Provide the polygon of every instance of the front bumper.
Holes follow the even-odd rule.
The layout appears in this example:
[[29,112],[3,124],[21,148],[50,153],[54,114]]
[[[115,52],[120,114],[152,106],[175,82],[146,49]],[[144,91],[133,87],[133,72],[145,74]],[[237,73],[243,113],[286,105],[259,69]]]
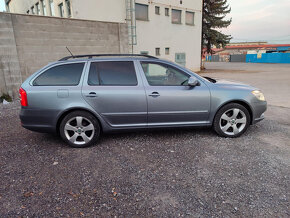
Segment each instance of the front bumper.
[[265,117],[265,115],[264,114],[267,109],[267,102],[265,101],[259,101],[254,103],[250,106],[252,106],[253,114],[252,120],[252,124],[256,124],[257,122],[262,121]]
[[261,121],[265,118],[264,113],[258,118],[255,118],[252,123],[253,124],[255,124]]

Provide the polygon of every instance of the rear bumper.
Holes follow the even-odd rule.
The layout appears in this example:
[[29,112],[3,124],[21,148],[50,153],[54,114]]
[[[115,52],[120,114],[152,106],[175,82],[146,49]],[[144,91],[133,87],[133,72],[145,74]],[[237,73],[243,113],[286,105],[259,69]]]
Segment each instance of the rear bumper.
[[29,109],[22,107],[19,115],[21,122],[22,127],[32,131],[46,133],[56,133],[56,125],[54,121],[56,116],[56,112],[52,111],[46,111],[35,109]]

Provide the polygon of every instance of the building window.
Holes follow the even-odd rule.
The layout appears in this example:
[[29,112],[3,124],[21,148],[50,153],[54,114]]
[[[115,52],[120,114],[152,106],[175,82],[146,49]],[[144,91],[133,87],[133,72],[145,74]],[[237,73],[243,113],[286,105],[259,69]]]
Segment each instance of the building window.
[[40,10],[39,3],[37,3],[35,4],[36,8],[36,14],[39,15],[40,15]]
[[160,7],[159,6],[155,6],[155,14],[160,15]]
[[136,3],[135,6],[135,14],[136,20],[141,20],[146,21],[150,20],[148,18],[148,5],[140,4]]
[[165,16],[169,16],[169,8],[165,8]]
[[34,14],[35,14],[34,10],[34,6],[32,6],[31,9],[31,13]]
[[60,3],[58,6],[59,10],[59,15],[60,17],[64,17],[63,4],[64,3]]
[[181,10],[178,10],[172,9],[172,23],[177,24],[181,24]]
[[41,5],[42,13],[45,17],[47,15],[46,10],[46,5],[45,0],[42,0],[40,1]]
[[186,11],[186,24],[189,25],[194,25],[194,12],[190,12]]
[[71,7],[70,0],[65,0],[66,8],[67,12],[67,16],[70,17],[71,17]]
[[168,55],[170,54],[170,48],[168,47],[166,48],[165,49],[165,54]]
[[144,55],[148,55],[150,53],[147,51],[140,51],[140,54]]
[[160,48],[155,48],[155,54],[156,56],[160,56]]
[[51,16],[55,16],[54,5],[54,4],[53,0],[49,0],[50,12]]

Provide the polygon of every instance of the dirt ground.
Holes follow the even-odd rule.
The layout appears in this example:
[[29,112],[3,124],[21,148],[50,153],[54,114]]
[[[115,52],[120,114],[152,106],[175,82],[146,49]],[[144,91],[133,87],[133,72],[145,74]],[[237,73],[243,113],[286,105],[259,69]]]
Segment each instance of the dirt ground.
[[[86,149],[73,149],[67,146],[57,136],[31,132],[22,128],[18,118],[19,108],[18,103],[0,106],[0,217],[59,217],[63,216],[78,217],[86,216],[147,217],[176,217],[180,216],[195,217],[290,217],[290,111],[289,102],[290,72],[287,76],[287,66],[276,67],[262,66],[230,66],[220,64],[207,66],[209,76],[219,77],[249,82],[263,90],[270,104],[265,120],[251,127],[242,137],[234,139],[221,138],[209,129],[181,129],[113,134],[104,135],[97,145]],[[242,71],[233,73],[221,71],[226,68]],[[256,72],[245,72],[246,67]],[[272,76],[269,70],[272,69]]]

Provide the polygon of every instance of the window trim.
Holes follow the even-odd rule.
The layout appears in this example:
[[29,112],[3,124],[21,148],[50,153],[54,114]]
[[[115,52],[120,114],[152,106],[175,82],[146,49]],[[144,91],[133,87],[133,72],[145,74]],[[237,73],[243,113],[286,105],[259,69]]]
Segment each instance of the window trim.
[[[62,86],[69,87],[74,87],[81,86],[82,84],[82,78],[83,78],[87,68],[87,61],[79,61],[75,62],[59,63],[57,63],[47,66],[39,71],[29,82],[30,86],[37,87],[64,87]],[[80,64],[78,63],[82,63],[84,64],[83,71],[82,71],[80,79],[77,85],[34,85],[34,82],[37,78],[48,70],[52,69],[51,68],[63,65],[72,64]]]
[[41,12],[39,3],[38,1],[35,5],[36,13],[36,15],[41,15]]
[[72,16],[71,5],[71,1],[69,0],[65,0],[65,4],[67,16],[69,18],[73,17]]
[[[135,16],[136,20],[141,21],[149,21],[149,5],[145,4],[137,3],[135,3]],[[147,8],[147,19],[144,19],[136,18],[136,5],[140,5],[148,7]]]
[[43,16],[47,16],[46,5],[46,4],[45,0],[40,0],[41,10]]
[[157,15],[161,15],[160,10],[160,6],[155,6],[155,14]]
[[32,6],[31,9],[31,13],[34,14],[35,14],[34,10],[34,6]]
[[[161,56],[161,51],[160,47],[156,47],[155,50],[155,55],[157,56]],[[159,51],[158,53],[156,52]]]
[[62,1],[59,5],[58,3],[59,15],[59,17],[63,18],[64,16],[64,5]]
[[159,87],[167,87],[165,86],[172,87],[185,87],[189,85],[152,85],[149,83],[145,73],[142,66],[142,63],[155,64],[167,67],[170,67],[182,73],[186,76],[188,76],[189,79],[192,75],[188,73],[183,70],[182,70],[177,67],[170,64],[156,61],[157,62],[153,61],[148,60],[150,61],[143,60],[145,61],[139,61],[140,66],[145,79],[148,85],[148,86]]
[[[165,55],[170,55],[170,47],[165,47]],[[168,52],[167,53],[167,51],[168,51]]]
[[170,11],[169,13],[170,9],[166,7],[165,10],[165,16],[169,16],[168,17],[170,16]]
[[[135,87],[139,86],[138,74],[137,70],[138,70],[135,64],[134,60],[91,60],[88,65],[87,69],[87,73],[86,84],[91,87]],[[132,85],[126,85],[120,84],[114,85],[110,84],[108,85],[100,84],[100,75],[98,71],[97,72],[99,81],[99,85],[95,85],[89,84],[89,80],[90,68],[92,63],[102,63],[104,62],[131,62],[133,65],[135,73],[136,79],[136,84]]]
[[[174,24],[182,24],[182,10],[176,9],[171,9],[171,23]],[[179,11],[180,13],[180,22],[174,22],[173,19],[173,11]]]
[[53,0],[49,0],[49,4],[50,16],[56,16],[55,11],[55,6]]
[[[185,11],[185,24],[191,26],[195,26],[195,12],[189,11]],[[188,13],[193,14],[193,23],[188,23],[186,19],[186,14]]]

